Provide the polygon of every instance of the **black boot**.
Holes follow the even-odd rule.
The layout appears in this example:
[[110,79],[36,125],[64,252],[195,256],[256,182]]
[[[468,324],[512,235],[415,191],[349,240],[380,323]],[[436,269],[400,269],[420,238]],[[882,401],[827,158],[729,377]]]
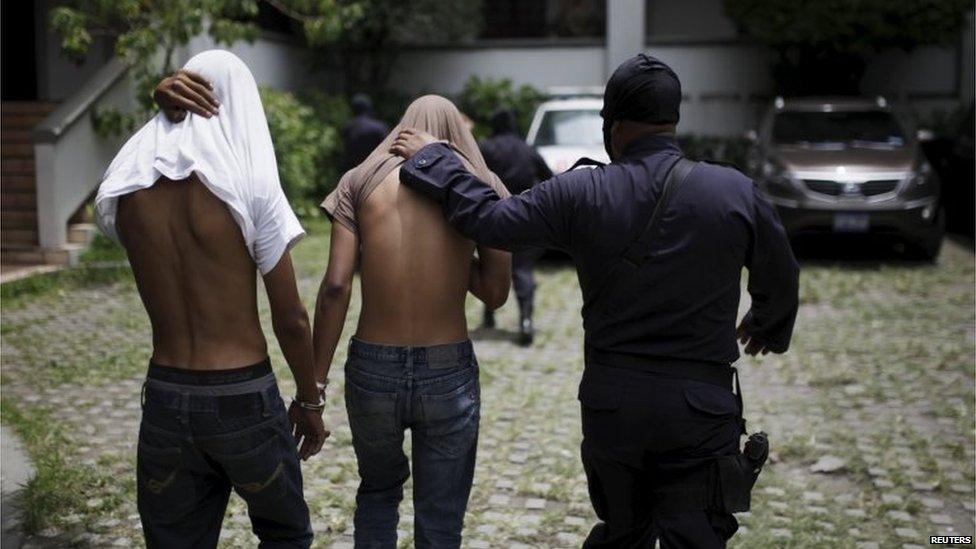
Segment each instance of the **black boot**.
[[531,299],[519,299],[520,317],[518,343],[522,346],[531,346],[534,339],[534,328],[532,319],[533,309],[533,304]]
[[494,329],[496,325],[495,319],[494,312],[486,308],[484,311],[482,329]]

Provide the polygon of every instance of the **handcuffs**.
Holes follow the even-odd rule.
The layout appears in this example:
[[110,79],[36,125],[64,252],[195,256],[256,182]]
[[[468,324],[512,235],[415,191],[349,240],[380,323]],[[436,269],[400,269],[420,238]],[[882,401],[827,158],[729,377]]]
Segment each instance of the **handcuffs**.
[[319,401],[316,403],[309,403],[293,396],[292,403],[305,410],[313,411],[321,414],[325,410],[326,402],[325,393],[329,383],[328,378],[323,382],[316,382],[319,396]]

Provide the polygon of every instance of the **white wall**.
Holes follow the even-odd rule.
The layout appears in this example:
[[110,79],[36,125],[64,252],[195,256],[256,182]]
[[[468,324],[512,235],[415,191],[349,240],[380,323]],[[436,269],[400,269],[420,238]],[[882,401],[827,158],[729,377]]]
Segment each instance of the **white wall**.
[[390,82],[391,86],[408,93],[435,92],[452,95],[460,92],[465,82],[473,75],[494,78],[511,78],[515,84],[530,84],[541,89],[557,86],[604,86],[605,49],[598,46],[558,47],[504,47],[411,49],[400,55],[394,68]]
[[241,58],[249,67],[259,85],[265,85],[279,89],[294,91],[321,84],[322,76],[316,75],[311,66],[311,54],[286,37],[278,37],[270,33],[265,33],[252,43],[238,42],[231,46],[215,44],[211,38],[205,35],[196,37],[174,57],[174,66],[181,66],[195,54],[210,49],[218,48],[229,50]]

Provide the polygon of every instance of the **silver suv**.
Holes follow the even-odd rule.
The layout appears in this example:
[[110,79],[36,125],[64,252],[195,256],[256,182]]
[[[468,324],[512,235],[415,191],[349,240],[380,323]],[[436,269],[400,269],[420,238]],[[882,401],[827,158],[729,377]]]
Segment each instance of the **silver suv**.
[[934,260],[938,255],[944,231],[944,216],[940,202],[940,187],[938,179],[921,152],[919,141],[927,137],[927,131],[910,136],[882,96],[875,99],[822,97],[818,98],[788,99],[777,98],[764,117],[758,130],[747,134],[753,145],[749,157],[749,169],[764,194],[777,209],[790,236],[806,233],[870,233],[895,235],[902,238],[925,259]]

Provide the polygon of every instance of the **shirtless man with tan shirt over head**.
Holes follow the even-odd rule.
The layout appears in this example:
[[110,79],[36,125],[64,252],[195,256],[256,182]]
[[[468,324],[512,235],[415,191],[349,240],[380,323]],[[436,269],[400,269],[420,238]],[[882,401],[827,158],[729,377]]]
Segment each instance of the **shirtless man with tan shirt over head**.
[[[282,192],[267,125],[255,82],[245,64],[228,52],[213,50],[196,55],[185,67],[200,74],[190,84],[205,89],[223,106],[220,118],[193,114],[176,124],[156,116],[125,144],[104,175],[95,201],[100,227],[124,246],[152,327],[153,351],[143,395],[143,415],[139,435],[137,465],[137,498],[146,544],[150,548],[215,548],[232,488],[246,501],[252,526],[263,547],[310,547],[312,537],[308,509],[303,497],[300,461],[318,452],[327,435],[322,422],[320,396],[316,384],[308,317],[299,296],[288,249],[305,234]],[[286,414],[272,370],[257,308],[257,272],[262,273],[271,308],[274,332],[297,384],[298,394]]]

